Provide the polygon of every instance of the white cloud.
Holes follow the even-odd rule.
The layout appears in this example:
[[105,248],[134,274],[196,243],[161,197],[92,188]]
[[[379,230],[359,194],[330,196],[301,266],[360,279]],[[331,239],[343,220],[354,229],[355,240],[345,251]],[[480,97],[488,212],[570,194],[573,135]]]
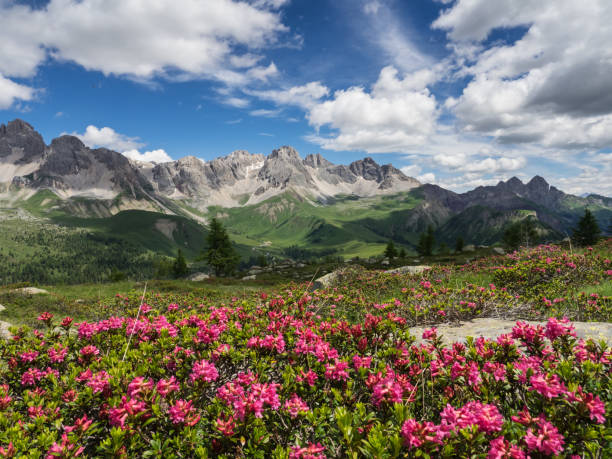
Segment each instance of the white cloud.
[[275,8],[277,9],[289,3],[291,1],[289,0],[256,0],[252,3],[259,7],[264,7]]
[[16,83],[9,79],[3,77],[0,72],[0,109],[7,109],[13,105],[17,100],[28,101],[34,99],[35,91],[33,88]]
[[256,80],[263,81],[267,81],[272,77],[278,75],[278,70],[273,61],[268,67],[254,67],[248,70],[247,75],[251,77]]
[[536,144],[552,148],[572,150],[606,148],[612,145],[612,49],[609,45],[612,41],[612,11],[608,0],[591,0],[579,3],[572,0],[543,0],[536,2],[525,0],[501,0],[494,2],[483,0],[458,0],[434,22],[434,26],[448,31],[449,38],[456,41],[457,49],[483,40],[497,28],[523,26],[528,30],[519,40],[510,44],[497,44],[487,49],[477,47],[470,59],[461,59],[458,76],[474,77],[458,99],[449,101],[447,105],[458,117],[459,127],[467,131],[493,136],[498,142],[510,144]]
[[160,163],[174,161],[163,149],[158,149],[141,153],[137,149],[133,149],[122,152],[122,154],[130,159],[138,161],[147,162],[153,162]]
[[320,102],[310,107],[307,117],[310,124],[318,129],[325,126],[330,128],[335,132],[330,136],[310,136],[309,139],[327,149],[336,150],[362,150],[370,153],[387,152],[408,152],[418,145],[424,144],[428,135],[434,133],[437,115],[436,100],[425,86],[428,80],[422,73],[409,74],[401,80],[396,69],[392,67],[386,67],[381,72],[378,80],[369,93],[360,86],[334,92],[333,99]]
[[139,148],[145,145],[138,137],[130,137],[119,133],[109,127],[105,127],[99,128],[89,124],[83,134],[71,133],[80,139],[90,148],[96,148],[103,147],[120,152],[125,156],[133,160],[158,163],[172,161],[172,159],[162,148],[140,153]]
[[307,109],[315,105],[317,101],[329,94],[329,89],[319,82],[311,82],[305,85],[292,87],[288,89],[276,90],[270,90],[248,91],[248,94],[252,95],[261,99],[271,101],[279,105],[292,105]]
[[9,1],[0,1],[0,72],[6,77],[26,77],[34,75],[38,67],[49,57],[59,61],[71,61],[89,70],[131,78],[137,81],[149,81],[156,77],[179,80],[194,79],[213,79],[232,85],[242,85],[254,80],[265,80],[277,73],[276,65],[258,66],[259,57],[251,53],[277,43],[280,35],[289,30],[282,22],[278,8],[286,4],[286,0],[271,0],[250,2],[235,0],[158,0],[151,2],[136,0],[51,0],[46,6],[37,10]]
[[231,96],[233,97],[229,97],[222,99],[221,98],[221,102],[227,105],[238,108],[243,108],[247,107],[250,103],[248,99],[237,97],[235,97]]
[[425,173],[425,174],[417,176],[417,180],[422,183],[435,183],[436,179],[436,177],[434,173]]
[[136,137],[129,137],[122,134],[118,133],[113,129],[109,127],[105,127],[99,128],[90,124],[83,134],[73,133],[72,134],[80,139],[84,143],[91,148],[95,148],[102,147],[117,151],[135,150],[145,145]]
[[420,174],[422,170],[421,166],[417,164],[412,164],[408,166],[404,166],[400,168],[401,172],[410,177],[414,177]]
[[364,13],[369,14],[375,15],[381,7],[380,1],[374,0],[373,1],[369,1],[365,3],[363,9]]
[[452,155],[447,154],[441,155],[437,155],[432,158],[436,164],[451,170],[457,171],[477,173],[495,173],[513,171],[524,168],[528,161],[523,157],[493,157],[479,158],[472,156],[468,156],[460,153]]
[[257,109],[252,111],[251,110],[250,115],[254,116],[263,117],[274,117],[278,116],[281,112],[281,110],[279,109],[272,110],[268,109]]
[[585,193],[594,193],[610,197],[612,197],[612,184],[609,179],[612,175],[612,166],[601,167],[600,165],[594,165],[592,166],[581,166],[577,175],[568,177],[566,176],[559,177],[554,181],[558,183],[559,188],[566,192],[578,195]]
[[384,2],[376,0],[366,2],[362,8],[366,16],[366,21],[359,25],[361,33],[366,36],[368,41],[375,44],[383,54],[387,63],[391,64],[405,72],[409,72],[433,65],[432,59],[420,51],[418,45],[418,37],[414,36],[409,27],[398,19],[397,13]]

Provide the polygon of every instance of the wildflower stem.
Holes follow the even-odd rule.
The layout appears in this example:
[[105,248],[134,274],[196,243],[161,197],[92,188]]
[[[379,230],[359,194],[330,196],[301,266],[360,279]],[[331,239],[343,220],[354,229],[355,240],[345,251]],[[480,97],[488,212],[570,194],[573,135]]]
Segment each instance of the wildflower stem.
[[141,299],[141,303],[138,310],[136,318],[131,330],[126,347],[122,360],[122,362],[124,361],[131,342],[132,336],[134,332],[142,307],[144,303],[146,292],[147,287],[147,283],[145,281],[145,284],[142,297]]

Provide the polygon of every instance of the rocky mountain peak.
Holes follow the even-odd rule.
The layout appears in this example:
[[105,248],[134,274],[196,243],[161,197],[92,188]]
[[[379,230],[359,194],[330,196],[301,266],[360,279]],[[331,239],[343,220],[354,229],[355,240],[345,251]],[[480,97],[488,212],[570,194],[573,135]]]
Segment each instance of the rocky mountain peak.
[[293,161],[302,161],[297,151],[293,147],[287,146],[283,146],[279,148],[274,150],[268,157],[268,159],[281,159]]
[[548,191],[550,188],[550,186],[546,180],[542,177],[538,175],[536,175],[528,182],[526,186],[531,190],[538,191]]
[[500,190],[505,191],[516,194],[521,195],[524,193],[525,186],[523,182],[515,176],[504,182],[505,181],[500,181],[495,188]]
[[16,119],[5,124],[0,125],[0,135],[14,135],[35,133],[38,134],[30,124],[20,119]]
[[177,165],[185,167],[194,167],[200,165],[204,164],[203,163],[199,158],[189,155],[191,156],[186,156],[176,161]]
[[328,167],[333,166],[333,163],[327,160],[319,153],[315,154],[311,154],[307,156],[303,161],[304,164],[313,168]]
[[226,157],[229,158],[236,160],[240,160],[246,158],[251,158],[253,155],[246,150],[235,150]]
[[372,180],[381,181],[384,179],[381,166],[376,163],[371,157],[367,157],[363,159],[355,161],[349,165],[349,169],[356,175],[362,177],[367,180]]
[[0,158],[13,157],[12,161],[16,164],[24,164],[36,161],[41,158],[45,148],[45,144],[42,137],[31,125],[20,119],[16,119],[5,124],[0,125]]
[[87,148],[82,141],[78,138],[74,136],[70,135],[63,135],[63,136],[53,139],[50,146],[55,152],[60,153],[70,153],[76,150],[82,150]]

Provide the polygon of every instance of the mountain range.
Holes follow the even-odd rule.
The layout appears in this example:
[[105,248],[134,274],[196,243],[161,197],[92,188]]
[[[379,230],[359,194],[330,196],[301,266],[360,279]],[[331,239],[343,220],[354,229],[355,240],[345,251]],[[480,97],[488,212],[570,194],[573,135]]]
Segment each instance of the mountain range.
[[63,135],[46,145],[41,135],[29,124],[20,119],[0,125],[0,201],[4,207],[22,208],[39,217],[86,228],[120,213],[142,211],[159,214],[152,222],[172,221],[172,226],[154,223],[158,236],[177,242],[177,217],[202,223],[215,216],[223,220],[236,242],[246,249],[282,250],[295,246],[352,256],[378,253],[389,238],[411,249],[421,233],[431,224],[436,230],[437,240],[452,244],[459,235],[468,243],[491,244],[498,242],[508,224],[529,216],[537,217],[541,238],[552,240],[567,235],[588,206],[593,211],[603,228],[607,230],[612,214],[612,198],[596,195],[580,197],[564,193],[537,176],[525,183],[515,177],[492,186],[482,186],[465,193],[456,193],[432,184],[422,184],[391,165],[379,165],[370,157],[345,165],[335,165],[317,153],[301,158],[297,151],[287,146],[276,149],[266,156],[241,150],[210,161],[204,161],[192,156],[160,164],[134,161],[117,152],[104,148],[90,149],[75,136]]

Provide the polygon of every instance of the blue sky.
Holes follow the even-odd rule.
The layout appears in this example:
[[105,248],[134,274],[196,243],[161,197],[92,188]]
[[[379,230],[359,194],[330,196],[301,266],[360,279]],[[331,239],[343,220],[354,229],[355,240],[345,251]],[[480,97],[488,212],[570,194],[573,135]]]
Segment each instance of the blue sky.
[[0,123],[19,117],[35,125],[47,142],[64,132],[79,135],[88,146],[106,146],[134,158],[163,160],[192,154],[208,161],[237,149],[266,154],[280,145],[292,145],[303,155],[319,152],[335,163],[345,163],[371,155],[380,163],[391,163],[413,177],[460,191],[514,176],[527,180],[538,173],[563,190],[576,193],[593,192],[612,195],[612,55],[612,8],[607,0],[541,0],[535,4],[527,0],[164,0],[149,2],[139,0],[0,0]]

